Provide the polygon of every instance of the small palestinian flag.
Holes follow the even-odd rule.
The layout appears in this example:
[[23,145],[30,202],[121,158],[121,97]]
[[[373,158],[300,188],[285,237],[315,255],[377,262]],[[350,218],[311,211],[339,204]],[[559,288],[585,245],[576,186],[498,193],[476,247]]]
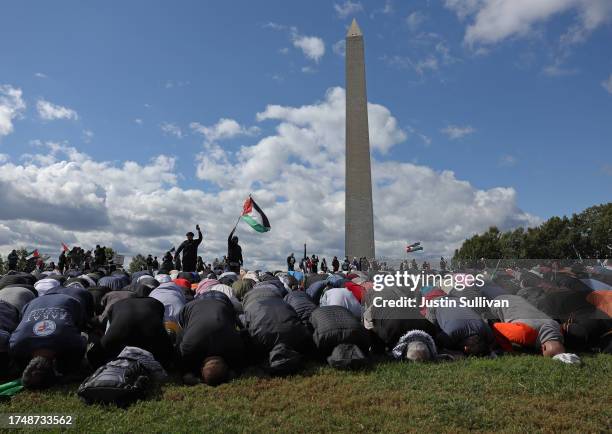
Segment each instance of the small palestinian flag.
[[271,229],[269,221],[267,217],[250,195],[244,203],[243,207],[243,211],[241,216],[243,220],[247,223],[256,231],[261,233],[263,232],[267,232]]

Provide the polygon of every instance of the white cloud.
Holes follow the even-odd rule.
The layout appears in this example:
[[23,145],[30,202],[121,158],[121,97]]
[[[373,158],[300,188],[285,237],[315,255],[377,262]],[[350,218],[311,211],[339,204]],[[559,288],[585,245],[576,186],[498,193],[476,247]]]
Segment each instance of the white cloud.
[[339,17],[340,18],[344,19],[348,17],[356,14],[363,11],[363,6],[360,1],[355,2],[349,1],[351,0],[347,0],[341,4],[335,3],[334,8]]
[[[15,246],[37,247],[44,253],[58,254],[60,242],[91,248],[98,243],[109,245],[126,254],[145,253],[159,254],[182,241],[184,233],[199,222],[204,229],[204,241],[200,249],[207,262],[226,253],[227,236],[241,210],[242,202],[251,192],[270,219],[273,231],[261,235],[240,224],[238,229],[247,267],[276,267],[282,265],[287,254],[298,250],[304,241],[320,256],[342,255],[344,240],[344,89],[332,87],[321,102],[297,107],[270,105],[257,115],[257,120],[277,122],[275,132],[232,153],[211,142],[197,158],[199,177],[215,185],[213,189],[185,189],[178,184],[179,174],[173,157],[158,156],[144,164],[128,161],[121,163],[98,161],[64,144],[46,143],[40,145],[49,151],[37,153],[46,160],[31,160],[19,165],[0,160],[0,240],[0,250],[4,252]],[[373,153],[373,184],[377,255],[402,257],[405,239],[420,239],[431,253],[449,255],[466,237],[495,225],[504,228],[536,223],[538,219],[517,209],[515,191],[511,188],[477,189],[448,171],[438,172],[427,167],[404,162],[379,160],[380,154],[405,141],[406,135],[388,109],[380,104],[369,103],[370,135]],[[222,128],[209,127],[218,138],[239,130],[233,124],[228,133],[221,133]]]
[[294,47],[299,48],[308,59],[318,62],[322,58],[325,53],[325,45],[324,41],[320,38],[315,36],[307,36],[301,35],[296,32],[292,33],[292,40]]
[[164,86],[167,89],[179,88],[191,85],[189,81],[171,80],[167,80]]
[[406,22],[409,28],[412,32],[416,32],[424,21],[427,19],[426,15],[420,11],[414,11],[406,17]]
[[37,78],[47,78],[47,75],[43,73],[39,72],[37,72],[33,75]]
[[507,155],[502,155],[499,159],[499,165],[505,167],[512,167],[516,166],[517,163],[518,165],[518,159],[517,157],[512,155],[506,154]]
[[394,10],[393,7],[393,6],[390,0],[386,0],[385,5],[381,12],[384,14],[392,14]]
[[346,56],[345,55],[346,47],[346,43],[345,39],[342,39],[333,44],[332,49],[334,53],[342,57]]
[[455,57],[452,53],[446,40],[439,33],[419,31],[415,28],[409,42],[414,54],[410,57],[401,55],[381,56],[382,60],[390,66],[402,69],[412,70],[423,79],[427,76],[437,76],[442,82],[444,81],[442,68],[461,61],[460,57]]
[[313,74],[317,72],[318,71],[314,68],[310,66],[305,66],[301,68],[301,71],[306,74]]
[[608,93],[612,94],[612,75],[611,73],[607,80],[602,81],[602,83],[601,84]]
[[445,6],[449,9],[453,10],[458,16],[462,20],[471,15],[475,13],[485,4],[487,0],[444,0]]
[[261,27],[271,29],[273,30],[280,31],[287,29],[287,26],[273,22],[268,22]]
[[143,124],[143,120],[141,118],[138,118],[134,119],[134,122],[139,125],[142,125]]
[[427,146],[431,145],[432,141],[431,137],[430,137],[423,133],[418,131],[417,129],[411,126],[408,126],[408,131],[412,134],[420,138],[424,145]]
[[83,130],[83,138],[86,143],[90,143],[94,136],[94,135],[93,131],[89,130],[85,129],[87,130]]
[[376,15],[380,14],[387,15],[391,15],[394,13],[394,9],[393,4],[391,0],[386,0],[383,7],[380,9],[376,9],[371,12],[370,17],[371,19],[375,19]]
[[[325,44],[322,38],[315,36],[307,36],[300,34],[298,28],[294,26],[290,27],[276,23],[270,22],[263,25],[263,28],[271,29],[277,31],[287,31],[293,46],[298,49],[309,59],[318,62],[325,55]],[[284,47],[278,51],[282,54],[288,54],[288,48]]]
[[202,134],[205,138],[206,143],[211,143],[240,136],[256,136],[261,131],[257,126],[247,127],[241,126],[235,119],[221,118],[216,124],[209,126],[205,126],[197,122],[192,122],[189,127],[196,132]]
[[13,132],[14,128],[13,121],[21,116],[25,109],[26,105],[22,97],[22,93],[21,89],[13,87],[9,85],[0,85],[0,138]]
[[62,119],[71,120],[78,120],[78,115],[76,111],[72,109],[59,105],[57,105],[43,99],[39,99],[36,105],[38,113],[41,119],[46,120],[58,120]]
[[183,137],[183,133],[180,127],[176,124],[167,122],[163,122],[160,126],[161,129],[165,134],[174,136],[175,137],[180,139]]
[[421,75],[423,75],[427,70],[434,71],[438,70],[439,65],[436,57],[430,56],[426,58],[419,60],[414,66],[415,71]]
[[417,61],[415,61],[410,58],[396,55],[392,57],[383,57],[387,64],[396,67],[404,69],[411,69],[415,71],[419,75],[423,76],[429,71],[433,72],[439,70],[439,64],[438,60],[435,56],[431,55]]
[[545,75],[552,77],[559,77],[573,75],[577,74],[579,71],[575,68],[569,68],[563,67],[561,63],[556,62],[543,68],[542,71]]
[[445,0],[446,7],[452,10],[463,20],[469,17],[473,17],[473,21],[467,27],[464,39],[468,45],[481,44],[494,44],[514,36],[521,37],[531,34],[535,25],[544,22],[557,15],[571,11],[576,13],[576,21],[561,38],[561,44],[574,44],[584,41],[591,32],[608,20],[612,14],[612,2],[608,0]]
[[468,135],[472,134],[476,131],[473,127],[469,126],[448,125],[448,126],[441,130],[444,134],[448,136],[451,140],[460,139]]

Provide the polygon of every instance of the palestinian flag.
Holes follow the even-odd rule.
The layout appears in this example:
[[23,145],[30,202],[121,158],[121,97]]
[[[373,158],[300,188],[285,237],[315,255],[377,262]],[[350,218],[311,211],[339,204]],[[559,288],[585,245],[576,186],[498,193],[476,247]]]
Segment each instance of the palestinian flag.
[[267,217],[261,209],[253,199],[249,196],[244,203],[243,207],[243,211],[241,216],[243,220],[247,223],[256,231],[261,233],[263,232],[267,232],[271,229],[269,221]]

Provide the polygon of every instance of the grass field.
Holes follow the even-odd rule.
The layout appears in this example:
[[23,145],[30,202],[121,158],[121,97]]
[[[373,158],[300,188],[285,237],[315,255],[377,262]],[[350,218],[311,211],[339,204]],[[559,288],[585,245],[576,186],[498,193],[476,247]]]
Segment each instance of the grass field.
[[75,428],[80,432],[165,432],[188,431],[213,432],[453,432],[479,431],[610,432],[612,428],[612,355],[584,356],[582,366],[572,366],[535,356],[504,357],[496,360],[477,359],[435,364],[416,364],[385,362],[378,363],[370,370],[358,372],[339,372],[327,367],[312,366],[299,375],[283,378],[270,378],[256,371],[248,372],[236,381],[214,388],[201,385],[191,387],[168,384],[149,400],[139,402],[126,409],[87,406],[81,403],[75,393],[77,385],[64,386],[41,392],[21,392],[9,403],[0,404],[0,413],[61,414],[76,414]]

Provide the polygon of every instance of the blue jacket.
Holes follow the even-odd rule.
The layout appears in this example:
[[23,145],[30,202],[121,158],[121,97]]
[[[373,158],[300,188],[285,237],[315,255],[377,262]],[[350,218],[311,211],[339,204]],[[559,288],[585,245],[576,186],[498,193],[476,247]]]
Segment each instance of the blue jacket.
[[80,325],[84,324],[85,316],[84,308],[76,298],[62,294],[52,294],[34,299],[24,307],[22,319],[10,338],[10,347],[9,352],[16,358],[30,358],[33,351],[41,349],[53,350],[61,354],[72,352],[83,354],[87,340],[80,333]]

